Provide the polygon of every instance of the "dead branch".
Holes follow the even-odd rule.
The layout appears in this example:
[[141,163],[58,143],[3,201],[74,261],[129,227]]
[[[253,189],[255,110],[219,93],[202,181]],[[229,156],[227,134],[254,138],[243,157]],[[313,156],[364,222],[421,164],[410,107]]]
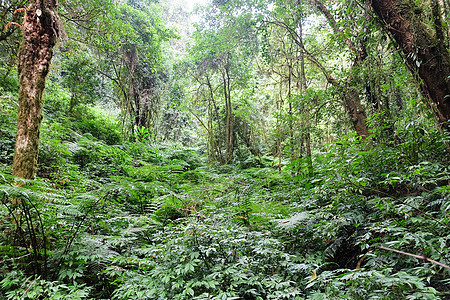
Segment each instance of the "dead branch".
[[445,268],[450,269],[450,266],[444,264],[437,261],[431,259],[423,255],[419,255],[413,254],[398,250],[390,248],[385,247],[383,246],[379,246],[380,249],[385,250],[391,251],[400,254],[409,256],[414,257],[421,260],[430,262],[438,265]]

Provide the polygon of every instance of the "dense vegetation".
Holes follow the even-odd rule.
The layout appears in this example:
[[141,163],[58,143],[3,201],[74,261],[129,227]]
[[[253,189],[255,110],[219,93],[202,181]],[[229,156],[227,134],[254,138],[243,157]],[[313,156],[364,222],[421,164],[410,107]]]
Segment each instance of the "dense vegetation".
[[[143,1],[66,0],[58,7],[43,2],[7,0],[0,3],[0,230],[0,299],[450,299],[450,138],[445,115],[448,95],[428,68],[433,50],[440,52],[438,73],[448,81],[446,70],[449,35],[447,21],[450,5],[447,1],[349,1],[345,0],[265,1],[215,0],[193,10],[177,0]],[[58,25],[49,74],[41,74],[45,80],[42,124],[39,115],[28,115],[37,122],[38,161],[28,166],[32,178],[20,175],[19,151],[16,142],[23,125],[23,48],[19,44],[31,16],[54,11],[51,21]],[[398,6],[413,36],[422,37],[412,47],[390,30],[397,24],[381,11],[388,4],[393,13]],[[26,5],[27,17],[19,15]]]

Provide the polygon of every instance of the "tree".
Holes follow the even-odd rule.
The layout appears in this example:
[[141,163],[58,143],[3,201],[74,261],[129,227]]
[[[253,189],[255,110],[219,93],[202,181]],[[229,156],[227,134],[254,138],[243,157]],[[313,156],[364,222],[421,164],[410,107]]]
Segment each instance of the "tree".
[[60,31],[60,24],[54,12],[56,8],[56,1],[33,0],[26,9],[22,29],[23,38],[18,56],[18,62],[19,84],[20,84],[18,101],[19,103],[17,129],[15,150],[13,168],[13,175],[27,179],[33,179],[36,173],[40,130],[43,103],[42,96],[45,87],[45,83],[53,53],[53,48]]
[[[118,4],[101,0],[74,0],[65,2],[62,16],[72,37],[80,43],[95,45],[99,53],[115,53],[117,60],[110,60],[109,70],[113,69],[110,76],[118,85],[123,94],[129,98],[123,107],[132,108],[132,95],[138,99],[142,98],[133,90],[135,82],[124,81],[122,76],[130,74],[135,78],[141,74],[127,72],[126,54],[132,49],[140,50],[145,57],[146,65],[153,64],[150,68],[150,74],[154,71],[156,66],[162,59],[162,43],[175,35],[165,27],[158,15],[156,8],[150,5],[137,9],[125,4]],[[14,175],[28,179],[34,178],[36,172],[39,141],[39,131],[42,118],[42,97],[56,39],[60,34],[61,24],[54,11],[57,7],[56,1],[33,0],[26,10],[22,29],[23,39],[18,57],[19,63],[19,102],[18,121],[13,169]],[[131,109],[127,111],[135,114],[136,110]]]
[[308,1],[323,14],[327,20],[337,40],[341,40],[343,44],[347,47],[353,57],[347,78],[342,82],[331,75],[331,73],[317,57],[307,50],[300,36],[298,35],[297,28],[290,26],[286,23],[275,19],[275,24],[279,25],[289,32],[293,40],[297,43],[304,53],[307,59],[317,66],[325,76],[327,81],[335,88],[342,98],[345,110],[352,124],[354,129],[358,136],[365,137],[369,136],[370,132],[367,126],[366,121],[367,116],[361,102],[355,78],[355,74],[363,61],[367,55],[365,52],[365,45],[361,41],[358,46],[351,40],[356,37],[351,37],[342,31],[337,22],[331,13],[323,3],[317,0],[310,0]]
[[67,51],[62,53],[60,61],[61,65],[60,70],[61,81],[63,85],[67,87],[71,94],[68,110],[68,114],[72,116],[76,106],[80,104],[93,104],[95,100],[101,97],[100,89],[103,88],[98,74],[92,66],[95,61],[93,56],[87,47],[71,47],[69,46]]
[[[74,33],[83,36],[77,42],[85,43],[96,50],[97,66],[91,66],[95,70],[111,83],[114,89],[115,104],[122,109],[124,132],[129,133],[129,129],[134,133],[134,127],[144,127],[149,128],[153,127],[158,112],[159,84],[161,79],[165,77],[162,65],[163,57],[163,47],[164,43],[177,36],[172,29],[167,28],[163,21],[161,8],[152,1],[148,2],[130,1],[116,4],[107,3],[106,15],[100,14],[100,22],[95,22],[91,19],[74,22]],[[90,0],[81,0],[86,10],[90,12],[88,3],[83,3]],[[104,9],[97,5],[95,11]],[[69,16],[65,16],[66,20],[71,20]],[[77,9],[72,8],[72,15]],[[88,29],[89,35],[84,32]]]
[[124,101],[123,105],[127,110],[135,126],[142,127],[151,128],[158,111],[158,82],[165,76],[161,66],[163,58],[162,51],[162,44],[177,36],[172,30],[167,28],[163,21],[161,8],[153,4],[144,4],[132,1],[128,1],[128,5],[120,5],[120,14],[117,16],[130,26],[128,33],[120,37],[121,41],[120,46],[116,48],[118,53],[121,58],[121,64],[117,67],[123,69],[122,75],[126,78],[121,77]]
[[309,2],[317,8],[325,17],[332,28],[335,35],[342,39],[344,44],[346,45],[351,52],[354,58],[349,71],[349,75],[346,79],[344,85],[340,85],[338,81],[331,77],[327,76],[328,81],[335,86],[341,92],[344,103],[345,109],[351,121],[356,132],[359,136],[366,137],[370,135],[366,122],[366,114],[361,102],[355,79],[355,72],[357,72],[363,61],[367,56],[364,39],[360,39],[359,45],[354,44],[351,38],[346,36],[339,27],[338,24],[330,12],[323,3],[317,0],[309,0]]
[[[281,172],[282,155],[286,146],[289,150],[291,162],[303,157],[303,149],[306,150],[306,161],[308,161],[308,168],[312,171],[311,149],[310,119],[309,112],[313,107],[303,92],[308,88],[305,66],[305,57],[303,49],[298,45],[303,45],[304,38],[303,33],[303,19],[307,12],[306,8],[297,1],[278,1],[276,6],[272,13],[271,20],[265,27],[263,54],[265,63],[269,67],[267,72],[278,88],[275,95],[276,101],[276,143],[276,154],[278,158],[278,168]],[[296,32],[297,43],[291,36],[291,30]]]
[[[228,164],[232,162],[234,150],[235,150],[237,133],[236,126],[236,110],[238,106],[236,102],[236,95],[248,86],[250,76],[256,37],[251,14],[243,14],[233,15],[234,3],[230,2],[226,4],[217,3],[206,8],[204,12],[204,23],[199,25],[193,36],[195,45],[188,50],[194,61],[195,74],[194,78],[199,86],[198,93],[208,104],[208,121],[202,125],[208,132],[208,142],[210,157],[214,157],[218,162]],[[215,102],[223,99],[223,106]],[[225,155],[222,154],[222,144],[225,148]],[[214,132],[213,128],[217,128],[218,132]]]
[[[428,102],[428,106],[431,108],[439,123],[444,128],[450,131],[450,55],[448,46],[445,46],[449,39],[446,36],[445,24],[442,19],[442,8],[437,0],[432,0],[420,2],[414,1],[392,0],[373,0],[371,4],[375,12],[381,20],[386,31],[390,33],[393,38],[396,42],[398,47],[404,54],[406,63],[413,75],[418,77],[423,95]],[[426,10],[431,6],[431,12]],[[427,21],[433,25],[427,24]]]

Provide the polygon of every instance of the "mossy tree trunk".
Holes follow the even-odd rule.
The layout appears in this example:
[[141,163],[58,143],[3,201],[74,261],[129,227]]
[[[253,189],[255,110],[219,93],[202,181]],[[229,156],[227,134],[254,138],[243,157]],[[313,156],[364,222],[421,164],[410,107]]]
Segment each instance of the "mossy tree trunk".
[[19,103],[16,142],[13,166],[13,175],[27,179],[33,179],[36,173],[40,132],[40,128],[42,117],[42,110],[43,104],[42,97],[45,86],[45,80],[48,73],[51,59],[53,55],[53,49],[58,32],[58,25],[53,11],[56,7],[56,3],[52,2],[36,1],[29,1],[31,2],[26,11],[22,28],[23,40],[18,54],[19,92]]
[[386,30],[390,33],[397,43],[400,50],[404,53],[407,64],[414,76],[417,76],[421,83],[421,91],[425,98],[428,99],[428,105],[433,111],[442,127],[448,130],[450,129],[450,55],[448,46],[444,36],[445,29],[444,22],[442,22],[439,4],[437,1],[432,1],[433,22],[433,26],[429,26],[426,19],[425,7],[420,7],[420,2],[415,1],[395,0],[373,0],[371,4],[375,12],[381,19]]

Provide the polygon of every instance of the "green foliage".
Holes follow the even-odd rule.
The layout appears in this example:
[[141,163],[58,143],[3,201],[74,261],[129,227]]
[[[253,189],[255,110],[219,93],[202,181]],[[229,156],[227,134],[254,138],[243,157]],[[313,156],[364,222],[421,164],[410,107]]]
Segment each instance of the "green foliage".
[[75,284],[71,285],[62,284],[56,281],[47,281],[34,276],[27,277],[25,274],[14,271],[6,275],[0,283],[3,290],[10,290],[4,294],[4,299],[17,300],[22,299],[26,300],[37,299],[72,299],[70,300],[84,299],[88,298],[90,293],[91,288],[84,285]]
[[67,145],[63,141],[55,139],[43,139],[40,144],[38,161],[39,167],[39,173],[51,172],[64,167],[68,163],[68,159],[71,157],[71,152],[67,149]]
[[[163,64],[164,42],[176,36],[165,24],[159,2],[114,2],[79,0],[62,2],[70,39],[55,56],[57,71],[47,83],[44,120],[41,129],[38,179],[23,182],[10,176],[14,144],[17,82],[8,75],[0,85],[0,299],[351,299],[448,299],[450,270],[433,262],[450,265],[450,177],[448,148],[449,136],[437,130],[425,107],[413,97],[418,93],[395,53],[381,53],[389,47],[355,3],[335,2],[329,9],[342,31],[333,35],[306,3],[294,5],[285,1],[214,1],[201,11],[205,17],[193,36],[188,59],[170,70],[171,60]],[[347,66],[353,63],[352,50],[343,50],[346,40],[365,42],[368,58],[360,64],[351,83],[361,96],[367,94],[366,112],[372,136],[365,139],[344,133],[349,129],[341,103],[342,91],[327,90],[320,68],[310,66],[313,60],[322,62],[334,80],[343,81],[349,76]],[[233,165],[207,164],[224,158],[226,150],[226,116],[233,116]],[[121,108],[122,122],[89,103],[106,107],[115,104]],[[290,35],[298,34],[301,22],[305,31],[300,44]],[[313,151],[311,158],[305,155],[307,134]],[[147,118],[145,126],[134,121],[142,112]],[[127,128],[134,128],[135,136],[125,140]],[[302,86],[301,68],[305,71],[307,89]],[[5,61],[6,48],[0,44],[1,61]],[[89,47],[73,44],[74,39],[88,43]],[[1,66],[0,75],[9,72],[8,66]],[[177,59],[183,55],[184,48],[176,50]],[[197,145],[189,149],[178,142]],[[149,111],[142,111],[144,104],[151,106]]]
[[60,75],[60,80],[61,84],[67,87],[70,92],[70,101],[67,102],[65,107],[69,113],[72,113],[74,108],[79,104],[90,105],[94,105],[96,101],[102,94],[100,90],[102,87],[101,79],[93,64],[95,57],[90,55],[90,50],[71,44],[66,44],[65,52],[62,53],[62,57]]
[[46,82],[46,88],[43,96],[45,105],[44,106],[44,115],[50,119],[63,121],[66,116],[66,112],[70,102],[70,94],[69,90],[55,79],[49,78]]
[[163,153],[156,147],[150,145],[150,144],[138,141],[134,142],[128,142],[123,144],[124,150],[132,156],[135,160],[139,161],[143,161],[148,163],[159,164],[164,161]]
[[[19,87],[18,84],[17,75],[17,71],[13,69],[11,65],[10,66],[6,66],[6,68],[2,67],[0,67],[0,74],[2,74],[2,78],[3,80],[0,84],[0,93],[4,94],[3,93],[4,91],[11,92],[17,91]],[[16,55],[11,53],[10,53],[9,55]]]
[[433,287],[427,287],[424,279],[419,276],[411,275],[405,272],[399,272],[391,275],[392,269],[388,268],[379,271],[374,271],[356,270],[339,273],[333,272],[325,272],[313,283],[314,285],[323,284],[323,292],[312,293],[310,297],[312,299],[348,298],[355,299],[367,299],[368,296],[372,299],[393,299],[397,298],[404,299],[440,299],[439,294]]
[[15,127],[17,115],[16,108],[16,102],[14,98],[14,94],[4,93],[0,90],[0,124],[3,124],[0,128],[0,163],[7,164],[13,163],[12,162],[14,151],[14,144],[16,125]]
[[173,181],[179,177],[178,174],[183,173],[183,167],[178,165],[157,166],[153,165],[147,165],[137,169],[133,168],[128,168],[128,175],[139,180],[147,181],[149,182],[158,180],[163,181]]
[[100,142],[95,142],[85,139],[80,139],[77,143],[71,145],[72,158],[73,162],[81,168],[85,172],[91,176],[100,177],[107,177],[113,175],[121,175],[123,172],[123,168],[131,162],[131,157],[118,147],[106,145]]
[[281,251],[281,244],[276,240],[265,234],[256,232],[250,232],[238,226],[227,226],[221,225],[220,219],[207,219],[200,222],[192,220],[185,225],[174,227],[169,227],[166,233],[153,235],[153,243],[136,254],[152,261],[153,267],[143,273],[127,271],[123,275],[123,285],[115,291],[113,299],[135,299],[142,295],[147,297],[158,296],[163,299],[213,299],[254,297],[254,299],[284,299],[301,293],[294,286],[290,279],[296,277],[287,271],[292,264],[290,256]]
[[77,129],[75,130],[83,134],[90,134],[97,139],[102,140],[109,145],[119,144],[121,140],[120,130],[116,120],[103,113],[98,109],[87,107],[82,107],[77,109],[74,113],[74,117],[73,126]]
[[136,137],[139,142],[142,142],[150,138],[151,138],[152,135],[150,130],[148,128],[141,126],[143,127],[136,127]]
[[[279,173],[270,167],[241,169],[237,166],[204,167],[204,160],[193,150],[174,145],[152,147],[141,142],[127,144],[120,148],[84,138],[76,138],[68,131],[64,141],[55,139],[63,130],[61,124],[51,123],[44,132],[43,158],[51,167],[54,174],[71,174],[64,166],[72,162],[77,165],[70,180],[78,179],[77,184],[55,186],[53,181],[41,181],[20,188],[1,186],[0,190],[10,199],[19,198],[34,204],[28,209],[30,219],[42,229],[33,231],[25,230],[23,238],[26,242],[41,238],[43,232],[47,240],[47,278],[34,278],[26,266],[34,257],[28,248],[18,245],[11,248],[8,238],[0,240],[2,255],[8,263],[4,267],[7,272],[1,278],[0,296],[13,299],[28,288],[28,296],[119,299],[137,299],[157,297],[164,299],[219,299],[226,298],[273,299],[325,299],[329,298],[376,299],[408,298],[415,299],[441,299],[446,271],[436,266],[377,248],[381,245],[411,253],[422,253],[432,259],[446,263],[450,257],[447,215],[449,211],[447,182],[450,176],[443,160],[419,156],[417,164],[411,164],[411,159],[398,159],[405,149],[394,143],[385,145],[375,144],[370,140],[354,143],[352,136],[344,138],[315,160],[315,173],[311,176],[294,176],[289,167]],[[9,210],[1,210],[0,220],[14,233],[8,222]],[[425,135],[422,145],[435,145],[436,135]],[[87,179],[103,183],[103,191],[94,184],[86,194]],[[37,255],[39,264],[43,270],[43,258]]]

